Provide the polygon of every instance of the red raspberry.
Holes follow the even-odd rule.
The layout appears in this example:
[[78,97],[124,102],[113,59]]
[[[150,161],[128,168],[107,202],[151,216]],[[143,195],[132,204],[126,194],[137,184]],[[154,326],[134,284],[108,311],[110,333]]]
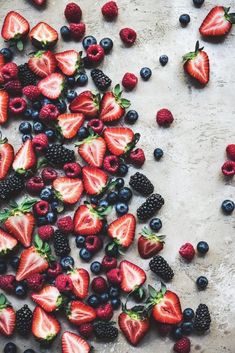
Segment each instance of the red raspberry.
[[138,79],[134,74],[130,73],[125,73],[125,75],[124,75],[122,80],[122,84],[124,88],[130,91],[134,89],[138,82]]
[[47,181],[48,183],[49,181],[49,183],[53,181],[57,178],[58,174],[57,171],[52,168],[48,167],[46,168],[44,168],[41,173],[42,178],[46,184]]
[[5,290],[7,292],[12,292],[14,290],[15,276],[13,275],[1,275],[0,278],[0,289]]
[[159,331],[160,336],[164,337],[168,336],[171,333],[172,329],[172,325],[166,324],[161,324],[159,323],[157,327],[158,329],[158,333]]
[[11,113],[18,115],[23,113],[27,108],[27,103],[25,99],[18,97],[11,99],[10,103],[9,104],[9,109]]
[[109,1],[102,6],[101,10],[103,15],[107,20],[111,20],[115,19],[118,15],[118,8],[117,3],[113,1]]
[[12,96],[18,96],[22,94],[22,86],[20,81],[18,80],[13,80],[8,82],[4,85],[4,89]]
[[64,292],[70,292],[68,291],[72,290],[73,286],[71,278],[70,279],[69,275],[63,274],[61,274],[57,276],[55,281],[55,285],[59,291],[63,293]]
[[104,57],[105,54],[103,48],[98,44],[92,44],[94,45],[90,45],[87,50],[87,54],[88,60],[92,63],[98,63],[102,61]]
[[42,121],[55,121],[59,115],[60,114],[58,108],[53,104],[47,104],[43,106],[40,111],[39,116]]
[[18,73],[18,67],[15,63],[11,62],[4,65],[1,70],[1,73],[5,82],[11,81],[15,79],[17,79]]
[[34,291],[38,291],[42,289],[44,282],[44,276],[42,274],[36,273],[31,275],[26,279],[28,288]]
[[87,127],[92,129],[96,134],[101,134],[101,133],[103,130],[104,126],[103,122],[99,119],[92,119],[88,122]]
[[175,343],[173,348],[174,350],[174,352],[179,353],[188,353],[190,352],[191,344],[191,343],[189,339],[190,338],[184,337],[182,338]]
[[47,241],[51,239],[53,237],[54,233],[54,228],[50,225],[43,225],[45,226],[40,226],[37,231],[39,236],[43,241]]
[[106,291],[107,291],[108,286],[106,281],[103,277],[99,276],[97,277],[96,277],[92,280],[91,285],[92,290],[96,293],[100,294],[105,292]]
[[70,23],[69,27],[70,29],[72,38],[77,41],[80,41],[83,37],[85,33],[86,29],[86,27],[84,23],[78,23],[80,24],[74,23]]
[[226,161],[223,165],[221,169],[222,169],[222,173],[226,176],[232,177],[231,176],[235,175],[235,162],[233,161]]
[[88,339],[89,338],[93,335],[93,325],[90,323],[86,323],[81,325],[78,327],[79,334],[83,336],[83,337]]
[[116,174],[119,168],[120,162],[117,156],[113,155],[109,155],[104,158],[103,165],[104,170],[105,170],[111,174]]
[[23,88],[23,93],[30,101],[34,101],[38,99],[40,97],[41,93],[37,86],[31,85],[27,86]]
[[111,271],[109,270],[113,269],[117,267],[117,259],[114,257],[110,257],[106,255],[105,255],[102,260],[101,265],[102,263],[102,268],[106,271]]
[[127,46],[132,46],[136,40],[137,34],[133,29],[129,28],[123,28],[119,33],[120,37],[124,44],[129,45]]
[[101,305],[96,309],[97,319],[105,321],[110,321],[113,316],[113,309],[110,303],[106,303],[108,304]]
[[62,267],[59,262],[55,262],[55,261],[51,263],[49,269],[47,271],[47,275],[50,277],[54,278],[58,276],[58,275],[62,273]]
[[226,151],[228,158],[232,160],[233,161],[235,161],[235,144],[231,144],[226,147]]
[[120,285],[122,279],[121,272],[119,268],[114,268],[110,270],[106,273],[106,275],[108,280],[110,284],[117,286],[121,286]]
[[174,118],[172,114],[168,109],[164,108],[158,111],[156,116],[156,120],[159,126],[167,126],[171,125],[174,120]]
[[38,176],[34,177],[33,177],[27,180],[26,184],[26,188],[29,193],[34,195],[38,195],[42,189],[43,189],[45,185],[41,177],[36,177]]
[[60,231],[66,234],[73,232],[74,227],[73,220],[71,216],[66,216],[59,218],[57,222],[57,225]]
[[64,14],[68,22],[79,23],[81,19],[82,15],[82,11],[80,7],[80,6],[73,2],[72,3],[68,3],[64,11]]
[[145,155],[143,149],[139,148],[136,149],[131,151],[130,156],[129,154],[129,158],[130,162],[139,167],[140,167],[144,164],[145,160]]
[[79,176],[81,173],[81,167],[78,163],[74,162],[70,162],[72,163],[68,163],[64,164],[63,169],[67,177],[71,178],[75,178]]
[[38,201],[38,202],[34,204],[33,209],[35,214],[39,216],[44,216],[48,213],[49,209],[49,204],[48,202],[44,200],[42,200]]
[[99,236],[94,235],[90,235],[86,237],[85,241],[85,245],[86,249],[92,253],[96,253],[97,252],[102,248],[103,244],[103,242]]
[[49,143],[47,135],[44,133],[40,133],[33,137],[32,144],[36,151],[40,152],[44,150],[48,147]]
[[182,257],[188,261],[192,261],[193,257],[194,259],[195,254],[195,250],[192,244],[188,243],[186,243],[180,247],[179,252],[179,253],[181,256]]

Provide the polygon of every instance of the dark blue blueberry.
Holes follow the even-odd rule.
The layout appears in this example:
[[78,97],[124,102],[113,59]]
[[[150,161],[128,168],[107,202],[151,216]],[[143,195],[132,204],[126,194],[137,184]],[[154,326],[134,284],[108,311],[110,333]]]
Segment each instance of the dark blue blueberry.
[[105,54],[107,54],[112,50],[113,46],[113,41],[109,38],[105,38],[101,39],[101,40],[99,44],[100,44],[100,45],[104,50]]
[[20,282],[16,285],[15,290],[15,292],[16,296],[21,297],[21,298],[26,296],[27,292],[27,288],[25,284],[23,283],[25,282]]
[[118,298],[119,298],[120,294],[120,291],[118,287],[112,286],[109,288],[109,295],[111,299]]
[[109,225],[106,220],[104,220],[102,225],[101,234],[106,235],[107,235],[107,233]]
[[85,237],[81,235],[77,235],[79,236],[76,236],[75,241],[76,243],[76,247],[81,248],[84,246],[85,242]]
[[116,203],[118,199],[118,194],[116,192],[112,191],[113,192],[108,193],[107,198],[107,200],[110,205],[112,205]]
[[32,349],[28,349],[23,352],[24,353],[34,353],[36,352]]
[[59,213],[63,212],[64,208],[64,207],[63,203],[57,200],[53,201],[51,203],[51,210],[57,213]]
[[40,193],[40,198],[43,200],[50,202],[52,199],[54,195],[53,196],[53,192],[52,189],[51,189],[47,187],[45,188],[43,188]]
[[37,111],[40,111],[41,107],[42,109],[42,105],[41,101],[36,101],[32,103],[32,108]]
[[71,32],[69,28],[66,26],[62,26],[60,29],[60,33],[62,37],[65,41],[70,40],[71,36]]
[[95,205],[98,205],[99,201],[99,198],[96,196],[91,196],[90,198],[90,202]]
[[50,211],[52,212],[48,212],[46,216],[46,218],[49,224],[54,224],[56,222],[57,218],[57,213],[55,212]]
[[118,257],[119,253],[119,248],[117,244],[113,243],[108,243],[105,248],[105,254],[110,257]]
[[82,44],[85,50],[87,50],[90,45],[97,44],[97,41],[95,37],[93,36],[88,36],[84,37],[84,38],[82,42]]
[[159,161],[163,156],[163,154],[164,154],[162,149],[161,148],[158,148],[154,149],[154,154],[153,152],[155,160]]
[[66,79],[68,87],[73,88],[75,86],[76,82],[76,81],[75,77],[67,77],[67,79]]
[[102,293],[99,297],[100,303],[104,304],[108,302],[109,300],[109,294],[107,293]]
[[208,285],[208,280],[205,276],[201,276],[199,277],[198,277],[196,281],[196,286],[197,284],[198,289],[202,289],[202,290],[206,289],[206,288]]
[[115,298],[111,300],[111,304],[113,309],[116,310],[120,308],[121,304],[121,300],[119,298]]
[[16,270],[18,269],[19,263],[20,260],[18,256],[13,256],[12,258],[11,256],[9,263],[12,268]]
[[7,353],[17,353],[17,346],[12,342],[8,342],[4,347],[4,351],[2,352]]
[[208,243],[204,241],[200,241],[197,245],[197,250],[200,254],[204,255],[205,254],[209,251],[209,247]]
[[25,121],[21,122],[19,126],[19,130],[22,134],[26,134],[31,132],[32,130],[32,126],[28,121]]
[[125,215],[127,212],[128,214],[129,208],[127,204],[122,202],[118,202],[115,206],[116,213],[120,216]]
[[98,296],[94,295],[90,295],[87,300],[88,305],[89,305],[94,308],[97,308],[100,304],[100,302]]
[[56,105],[60,113],[65,113],[67,110],[67,105],[65,101],[64,100],[60,100],[60,101],[56,103]]
[[0,260],[0,274],[2,274],[6,273],[7,269],[7,264],[5,260]]
[[190,21],[190,16],[187,14],[182,14],[179,18],[179,22],[180,22],[182,26],[187,26]]
[[172,332],[172,334],[173,338],[177,341],[183,337],[183,335],[182,328],[180,327],[175,327]]
[[52,101],[47,98],[43,98],[41,101],[42,106],[49,104],[52,104]]
[[151,220],[149,224],[150,228],[154,231],[159,231],[162,227],[162,223],[160,219],[158,218],[155,218],[151,219]]
[[224,200],[221,206],[222,210],[225,214],[230,214],[234,211],[235,205],[233,201],[229,200]]
[[74,259],[70,256],[66,256],[60,259],[60,263],[64,271],[65,269],[66,271],[72,269],[74,266]]
[[130,188],[126,187],[122,187],[124,188],[119,189],[118,193],[118,197],[120,201],[125,202],[131,201],[129,200],[131,199],[133,194]]
[[88,81],[88,77],[86,73],[80,73],[78,77],[76,83],[77,81],[77,84],[81,87],[86,85]]
[[183,322],[181,325],[181,326],[183,333],[183,334],[188,335],[192,333],[194,328],[194,326],[192,322]]
[[125,122],[132,125],[137,121],[139,116],[137,112],[138,111],[133,110],[129,110],[125,116]]
[[165,66],[168,62],[169,59],[167,55],[162,55],[159,57],[159,61],[162,66]]
[[39,119],[39,112],[36,110],[32,110],[31,117],[34,121],[38,121]]
[[72,90],[69,90],[66,95],[67,100],[70,102],[74,100],[77,96],[77,92]]
[[124,186],[125,182],[123,178],[117,178],[115,181],[115,187],[118,189],[122,188]]
[[102,199],[98,201],[98,206],[103,208],[107,208],[109,205],[108,201],[106,199]]
[[0,53],[4,56],[5,62],[7,62],[11,61],[13,57],[13,53],[11,49],[7,48],[2,48],[0,51]]
[[39,216],[41,217],[37,217],[37,224],[38,226],[42,226],[48,224],[47,218],[44,216]]
[[91,252],[86,249],[87,248],[82,248],[79,253],[80,256],[82,260],[87,261],[85,262],[89,262],[91,260],[92,256]]
[[194,317],[194,313],[193,309],[189,308],[186,308],[183,312],[183,318],[185,322],[192,321],[192,320]]
[[193,2],[196,8],[197,7],[201,7],[203,4],[205,0],[193,0]]
[[121,163],[118,169],[118,174],[121,176],[125,176],[128,172],[128,166],[126,164],[122,163]]
[[30,134],[25,134],[23,135],[22,136],[22,142],[24,142],[28,140],[28,139],[32,139],[32,135]]
[[146,67],[145,67],[140,70],[140,74],[141,78],[145,81],[149,80],[152,74],[152,72],[150,68]]
[[88,137],[89,135],[89,130],[85,127],[81,127],[78,132],[77,135],[78,140],[81,141]]
[[33,129],[36,134],[38,134],[44,132],[44,130],[45,126],[40,122],[38,121],[33,124]]
[[32,113],[32,109],[29,108],[28,107],[24,113],[24,117],[28,119],[31,118]]
[[83,64],[86,69],[88,69],[92,68],[93,64],[89,59],[87,56],[82,58]]
[[90,266],[90,268],[91,272],[97,275],[101,273],[102,269],[102,266],[100,262],[96,261],[94,261]]
[[51,141],[55,140],[56,136],[56,132],[54,130],[50,129],[46,129],[45,132],[45,133],[50,141]]
[[65,296],[70,300],[68,301],[72,301],[77,300],[77,296],[70,292],[69,292],[65,294],[67,295]]

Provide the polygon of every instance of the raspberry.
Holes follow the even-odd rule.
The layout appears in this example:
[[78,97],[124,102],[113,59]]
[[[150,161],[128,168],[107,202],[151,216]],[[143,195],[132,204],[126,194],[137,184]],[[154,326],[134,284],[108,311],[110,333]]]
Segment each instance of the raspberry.
[[92,44],[94,45],[90,45],[87,50],[87,56],[89,61],[93,63],[98,63],[102,61],[104,57],[105,54],[103,48],[98,44]]
[[41,200],[39,201],[38,202],[34,204],[33,209],[34,213],[39,216],[44,216],[48,213],[49,209],[49,203],[47,201]]
[[105,255],[102,260],[101,265],[102,263],[102,268],[106,271],[108,271],[117,267],[117,259],[114,257],[112,257]]
[[103,122],[99,119],[92,119],[88,122],[87,127],[92,129],[96,134],[101,134],[101,133],[103,130],[104,126]]
[[105,279],[103,277],[99,276],[100,277],[96,277],[92,280],[91,284],[91,287],[94,292],[99,294],[104,293],[107,289],[108,288],[107,283]]
[[41,173],[42,178],[46,184],[46,182],[51,182],[53,181],[57,178],[58,174],[56,170],[52,168],[48,167],[46,168],[44,168]]
[[164,108],[158,111],[156,116],[156,120],[159,126],[167,126],[171,125],[174,120],[174,118],[172,114],[168,109]]
[[228,158],[232,160],[233,161],[235,161],[235,144],[231,144],[226,147],[226,151]]
[[55,285],[59,291],[63,293],[64,292],[70,292],[68,291],[72,290],[73,286],[71,278],[67,275],[65,274],[61,274],[57,276],[55,281]]
[[39,116],[42,121],[55,121],[59,115],[60,114],[58,108],[53,104],[47,104],[43,106],[40,111]]
[[119,33],[120,37],[124,44],[128,45],[129,46],[133,45],[136,40],[137,34],[133,29],[129,28],[123,28]]
[[109,270],[106,274],[108,280],[110,284],[118,286],[120,286],[120,285],[122,278],[120,269],[116,268],[112,268],[114,269]]
[[66,234],[68,234],[72,232],[74,228],[73,220],[71,216],[67,216],[59,218],[57,222],[57,227],[58,225],[59,230]]
[[5,82],[11,81],[12,80],[17,79],[18,73],[18,67],[15,63],[11,62],[4,65],[1,70],[1,73]]
[[159,334],[163,337],[165,337],[171,333],[172,329],[172,325],[167,324],[163,324],[159,323],[157,327],[158,329]]
[[26,184],[26,188],[29,193],[35,195],[39,194],[42,189],[43,189],[45,185],[41,177],[36,177],[38,176],[34,177],[33,177],[27,180]]
[[84,23],[78,23],[80,24],[74,23],[70,23],[69,27],[70,29],[72,38],[77,41],[81,40],[85,33],[86,29],[86,27]]
[[50,225],[43,225],[45,226],[40,226],[37,231],[40,238],[44,241],[50,240],[53,236],[54,234],[54,228]]
[[120,162],[117,156],[113,155],[109,155],[111,156],[107,156],[104,158],[103,165],[104,170],[105,170],[111,174],[116,174],[119,168]]
[[223,165],[221,169],[222,169],[222,173],[226,176],[232,177],[231,176],[235,175],[235,162],[233,161],[226,161]]
[[195,250],[192,244],[188,243],[186,243],[180,247],[179,252],[179,253],[181,256],[182,257],[188,261],[192,261],[193,257],[194,259],[195,254]]
[[129,154],[129,158],[130,162],[139,167],[140,167],[144,164],[145,160],[145,155],[143,149],[139,148],[136,149],[131,151],[130,156]]
[[6,291],[8,292],[12,292],[14,290],[15,276],[13,275],[1,275],[0,278],[0,287],[1,289]]
[[125,73],[125,75],[124,75],[122,80],[122,84],[124,88],[130,91],[134,89],[138,82],[138,79],[134,74],[130,73]]
[[22,86],[20,81],[18,80],[14,80],[7,82],[4,86],[4,88],[9,94],[13,96],[17,96],[22,94]]
[[95,235],[90,235],[86,237],[85,241],[85,245],[86,249],[92,253],[96,253],[97,252],[102,248],[103,244],[103,243],[100,237]]
[[82,11],[80,7],[76,3],[72,2],[73,3],[68,3],[65,9],[64,14],[68,22],[79,23],[81,19],[82,15]]
[[103,15],[107,20],[111,20],[115,19],[118,15],[118,8],[117,3],[113,1],[109,1],[102,6],[101,10]]
[[49,144],[47,135],[45,133],[41,133],[33,137],[32,143],[34,148],[35,148],[35,150],[40,152],[44,150],[48,147]]
[[103,305],[102,305],[97,308],[96,310],[97,318],[100,320],[106,321],[110,321],[113,316],[113,309],[110,303],[108,303]]
[[27,103],[25,99],[18,97],[11,99],[10,103],[9,104],[9,109],[11,113],[18,115],[23,113],[27,108]]
[[40,91],[37,86],[31,85],[27,86],[26,85],[23,89],[23,93],[30,101],[34,101],[37,100],[40,96],[41,95]]
[[81,173],[81,167],[78,163],[74,162],[70,162],[72,163],[68,163],[64,164],[63,169],[67,177],[71,178],[75,178],[79,176]]
[[182,338],[175,343],[173,348],[174,350],[174,352],[179,353],[189,353],[190,351],[191,344],[190,340],[186,337],[184,337]]
[[90,338],[93,334],[93,325],[90,323],[86,323],[81,325],[78,327],[79,334],[83,336],[85,338]]
[[36,273],[37,274],[33,274],[26,279],[28,288],[34,291],[40,291],[38,290],[42,289],[44,282],[44,276],[42,274]]
[[62,273],[62,267],[59,262],[55,262],[55,261],[51,263],[49,269],[47,271],[47,275],[50,277],[54,278],[58,276],[58,275]]

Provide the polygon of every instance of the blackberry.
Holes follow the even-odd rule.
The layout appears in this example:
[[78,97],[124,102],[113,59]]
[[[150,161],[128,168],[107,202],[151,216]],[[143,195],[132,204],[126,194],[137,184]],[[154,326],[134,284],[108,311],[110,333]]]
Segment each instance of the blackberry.
[[99,90],[104,91],[108,88],[110,87],[112,81],[111,80],[108,76],[104,74],[101,70],[97,69],[93,69],[91,72],[91,76],[94,82],[94,83]]
[[25,184],[24,177],[18,174],[15,174],[0,182],[0,201],[7,200],[8,200],[12,197],[18,195],[24,188]]
[[69,245],[69,241],[67,236],[59,230],[56,230],[54,234],[54,246],[55,254],[60,257],[68,255],[70,253],[71,249]]
[[146,220],[152,217],[156,212],[158,210],[164,205],[164,200],[160,194],[152,194],[151,196],[147,198],[147,199],[137,210],[137,216],[139,220]]
[[150,180],[143,174],[138,172],[135,173],[135,174],[131,176],[129,183],[129,184],[133,189],[141,194],[141,195],[146,196],[147,196],[153,193],[154,189],[154,187]]
[[36,75],[30,70],[27,63],[23,64],[18,66],[18,78],[21,83],[23,87],[30,85],[36,85],[38,80]]
[[118,336],[118,329],[110,324],[111,323],[99,322],[98,323],[94,325],[94,332],[96,337],[101,340],[107,342],[111,342],[115,340]]
[[207,331],[210,328],[211,318],[208,307],[204,304],[200,304],[197,309],[195,314],[194,325],[195,330],[202,333]]
[[170,280],[174,277],[174,273],[173,271],[165,259],[161,256],[157,255],[152,258],[149,264],[151,271],[158,275],[160,277],[165,281],[169,281]]
[[45,156],[48,162],[54,165],[59,166],[63,166],[65,163],[72,162],[75,160],[75,155],[74,151],[66,148],[60,144],[52,144],[47,148]]
[[16,329],[19,334],[23,336],[24,336],[28,335],[31,331],[32,319],[33,315],[31,310],[30,309],[26,303],[23,307],[16,312]]

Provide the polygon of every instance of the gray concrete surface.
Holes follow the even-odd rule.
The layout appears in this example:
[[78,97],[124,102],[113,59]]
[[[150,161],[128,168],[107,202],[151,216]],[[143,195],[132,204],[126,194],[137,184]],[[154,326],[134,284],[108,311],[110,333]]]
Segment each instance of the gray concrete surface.
[[[220,168],[225,159],[224,149],[228,143],[235,143],[235,131],[234,122],[235,114],[234,97],[235,85],[234,72],[235,50],[235,29],[220,43],[216,44],[200,40],[210,58],[211,68],[211,79],[207,87],[203,89],[195,88],[183,73],[181,56],[194,48],[196,40],[200,38],[198,31],[199,25],[209,10],[218,1],[206,0],[202,9],[196,9],[190,0],[176,0],[172,1],[158,0],[119,0],[119,16],[117,21],[113,23],[104,22],[99,9],[105,1],[79,0],[83,11],[83,19],[87,26],[86,34],[94,34],[98,40],[107,35],[114,40],[114,48],[112,54],[106,57],[102,66],[106,73],[111,76],[113,83],[119,82],[126,71],[138,74],[141,67],[148,66],[153,70],[152,79],[147,83],[140,81],[136,90],[125,95],[132,100],[132,107],[139,112],[140,118],[134,129],[142,134],[140,145],[145,149],[147,160],[144,166],[144,171],[154,182],[156,191],[164,196],[166,204],[159,214],[163,222],[163,232],[167,235],[166,246],[162,254],[175,269],[175,277],[169,287],[176,291],[181,298],[183,307],[196,307],[200,303],[208,304],[212,317],[212,324],[210,332],[204,336],[192,336],[192,353],[235,353],[235,303],[234,231],[235,225],[234,216],[226,217],[220,213],[220,205],[223,199],[234,198],[234,180],[225,180],[220,172]],[[49,0],[46,10],[39,11],[23,0],[2,1],[0,3],[1,22],[8,10],[17,10],[29,20],[32,27],[40,20],[48,22],[58,30],[65,21],[62,14],[68,0]],[[138,348],[132,348],[121,336],[116,343],[105,345],[92,342],[97,352],[103,353],[114,352],[156,352],[167,353],[172,351],[172,340],[160,338],[154,326]],[[196,257],[192,264],[186,264],[178,258],[178,249],[184,242],[189,241],[196,245],[199,240],[207,240],[210,246],[210,253],[204,258]],[[156,110],[166,106],[174,113],[175,121],[170,129],[159,129],[155,122]],[[124,48],[119,39],[119,30],[127,25],[138,31],[138,41],[131,49]],[[19,122],[12,119],[9,128],[3,128],[3,132],[16,147],[20,144],[20,136],[17,130]],[[200,275],[207,275],[210,284],[206,291],[198,292],[195,287],[195,279]],[[37,343],[32,339],[30,341],[14,337],[20,352],[29,347],[35,347],[36,352],[40,351]],[[135,242],[128,254],[129,259],[139,263],[147,271],[148,261],[139,260]],[[192,21],[187,28],[182,29],[177,21],[181,13],[189,13]],[[153,149],[158,146],[164,149],[165,155],[161,162],[155,162],[152,155]],[[81,43],[70,42],[66,44],[61,41],[55,49],[59,51],[66,48],[82,49]],[[168,54],[170,63],[163,69],[157,60],[161,54]],[[131,203],[131,211],[135,211],[137,207],[142,201],[141,197],[135,197],[135,201]],[[47,352],[60,352],[59,340]],[[230,6],[235,10],[235,0],[224,0],[223,5]],[[149,282],[155,286],[157,280],[148,272]],[[14,301],[16,308],[22,307],[24,300]],[[17,57],[17,62],[25,62],[24,54]],[[73,253],[79,266],[78,254],[75,247]],[[64,321],[62,329],[69,328],[68,324]],[[70,327],[75,333],[77,328]],[[28,46],[26,52],[32,49]],[[1,339],[2,344],[7,340]]]

